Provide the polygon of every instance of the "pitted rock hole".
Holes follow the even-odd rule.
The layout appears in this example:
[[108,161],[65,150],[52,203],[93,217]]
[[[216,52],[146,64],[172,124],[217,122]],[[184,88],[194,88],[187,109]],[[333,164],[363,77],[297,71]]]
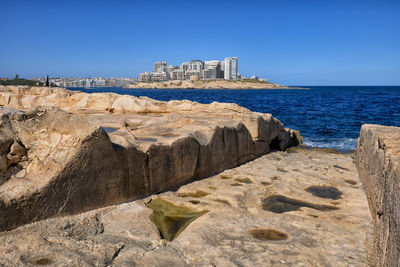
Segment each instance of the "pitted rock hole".
[[159,133],[158,136],[161,136],[167,138],[172,138],[177,137],[180,135],[173,133]]
[[214,201],[221,203],[226,205],[231,206],[230,202],[224,199],[214,199]]
[[209,193],[201,190],[197,190],[194,192],[186,192],[178,193],[178,197],[188,197],[201,198],[206,196],[210,194]]
[[30,260],[32,264],[37,265],[49,265],[54,263],[54,262],[51,258],[47,257],[35,257]]
[[327,211],[338,210],[339,208],[332,206],[315,204],[285,197],[286,196],[278,195],[272,195],[262,200],[262,206],[264,210],[269,211],[276,213],[282,213],[286,212],[299,210],[302,207],[306,207],[322,211]]
[[351,179],[348,179],[344,180],[345,182],[352,185],[356,185],[357,183],[357,181]]
[[155,138],[145,137],[137,137],[135,138],[137,141],[148,142],[156,142],[159,140]]
[[348,171],[350,171],[348,168],[342,167],[338,165],[333,165],[333,167],[343,170]]
[[235,181],[242,183],[249,184],[253,183],[253,181],[251,179],[247,178],[236,178]]
[[276,240],[284,240],[288,238],[288,235],[285,233],[272,229],[253,229],[249,231],[251,232],[250,233],[254,238],[265,241]]
[[166,200],[161,198],[157,198],[149,201],[146,206],[154,211],[150,218],[152,222],[156,225],[161,235],[161,237],[169,241],[173,241],[180,233],[184,231],[187,226],[195,220],[209,211],[196,211],[185,206],[178,206]]
[[312,186],[305,189],[305,190],[315,196],[322,198],[327,198],[331,199],[336,200],[340,199],[342,195],[342,192],[337,189],[337,188],[329,186]]

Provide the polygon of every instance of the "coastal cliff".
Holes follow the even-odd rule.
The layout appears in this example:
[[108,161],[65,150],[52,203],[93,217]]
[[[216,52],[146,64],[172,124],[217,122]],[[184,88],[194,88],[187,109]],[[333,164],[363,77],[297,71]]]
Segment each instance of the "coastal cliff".
[[73,214],[108,205],[127,201],[176,187],[193,179],[203,178],[244,163],[267,153],[272,149],[281,150],[301,142],[299,133],[283,127],[282,123],[268,114],[255,113],[234,104],[213,103],[208,105],[187,101],[175,101],[163,102],[145,98],[112,94],[89,94],[56,88],[18,87],[0,87],[0,104],[7,107],[1,108],[1,147],[0,214],[0,231],[8,230],[23,224],[60,215]]
[[357,147],[357,166],[360,178],[363,182],[366,191],[370,209],[374,224],[374,244],[375,266],[400,266],[400,252],[399,248],[400,240],[400,127],[393,127],[367,124],[362,126]]
[[140,82],[133,85],[129,86],[129,88],[143,89],[290,89],[290,87],[272,83],[259,81],[252,81],[244,80],[246,81],[238,80],[233,81],[227,80],[195,80],[197,81],[185,80],[182,81],[178,80],[172,80],[174,81],[158,82]]

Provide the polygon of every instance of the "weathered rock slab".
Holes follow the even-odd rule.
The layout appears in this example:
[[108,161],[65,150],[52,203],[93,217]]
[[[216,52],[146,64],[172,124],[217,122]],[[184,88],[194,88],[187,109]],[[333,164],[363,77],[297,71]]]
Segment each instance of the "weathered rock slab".
[[192,180],[206,177],[256,158],[267,153],[272,149],[282,150],[299,143],[299,137],[295,131],[284,128],[282,123],[268,114],[255,113],[234,104],[213,103],[208,105],[187,101],[175,101],[163,102],[150,99],[112,94],[88,94],[55,88],[0,86],[0,103],[8,107],[0,108],[0,210],[0,231],[8,230],[23,224],[60,215],[73,214],[109,205],[128,201],[177,186]]
[[374,224],[374,243],[376,266],[400,266],[400,127],[394,127],[375,125],[362,125],[357,147],[357,166],[360,177],[363,182],[366,192]]
[[[352,155],[328,153],[323,151],[296,149],[295,153],[275,152],[214,176],[184,185],[175,191],[169,191],[131,202],[107,207],[76,215],[42,221],[20,227],[12,231],[0,233],[0,265],[29,265],[39,262],[47,262],[59,266],[77,265],[82,266],[226,266],[371,266],[368,245],[369,237],[372,233],[372,224],[367,200],[356,171]],[[162,239],[158,230],[151,220],[153,210],[146,207],[146,203],[157,198],[165,199],[177,205],[182,205],[200,212],[209,211],[192,222],[171,242]],[[320,210],[309,207],[278,213],[263,209],[263,200],[276,194],[315,205],[337,207],[332,210]],[[321,187],[334,188],[342,193],[339,197],[318,197],[306,190],[311,187]]]

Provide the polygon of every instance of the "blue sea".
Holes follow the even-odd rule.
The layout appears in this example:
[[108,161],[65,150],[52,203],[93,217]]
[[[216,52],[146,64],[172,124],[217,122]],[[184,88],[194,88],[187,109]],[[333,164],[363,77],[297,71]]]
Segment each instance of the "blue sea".
[[179,89],[136,89],[112,88],[95,88],[91,89],[79,88],[68,88],[72,90],[78,90],[90,93],[97,92],[109,92],[139,96],[145,96],[162,101],[186,99],[203,103],[210,103],[214,101],[236,103],[253,111],[265,113],[270,113],[284,123],[285,127],[300,130],[305,145],[316,147],[327,147],[346,151],[355,149],[361,125],[366,123],[396,126],[400,126],[400,86],[301,86],[309,90],[295,89],[285,90],[203,90],[189,89],[185,90]]

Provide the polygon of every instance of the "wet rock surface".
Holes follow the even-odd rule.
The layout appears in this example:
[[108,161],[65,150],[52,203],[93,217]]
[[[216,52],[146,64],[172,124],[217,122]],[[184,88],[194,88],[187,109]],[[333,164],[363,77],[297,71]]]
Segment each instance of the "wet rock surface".
[[265,241],[274,240],[284,240],[288,238],[288,235],[285,233],[272,229],[252,229],[250,232],[250,233],[254,238]]
[[165,239],[168,241],[172,241],[192,222],[199,217],[208,211],[202,211],[198,212],[185,206],[179,206],[175,205],[171,202],[161,198],[156,198],[150,200],[146,205],[147,207],[152,209],[153,213],[150,218],[157,227],[160,232],[161,238]]
[[309,202],[299,200],[290,198],[280,195],[273,195],[268,197],[262,201],[263,209],[269,211],[276,213],[282,213],[290,211],[294,211],[298,210],[303,207],[305,207],[321,211],[330,211],[339,209],[338,207],[327,205],[314,204]]
[[[370,245],[372,233],[372,223],[367,201],[356,171],[353,155],[298,149],[296,153],[274,152],[252,161],[208,178],[183,185],[175,191],[168,191],[139,200],[103,208],[72,216],[47,220],[23,226],[8,232],[0,233],[0,265],[30,265],[47,264],[61,266],[77,265],[82,266],[277,266],[367,266],[371,264]],[[184,216],[198,212],[208,211],[190,222],[172,241],[165,240],[151,218],[154,210],[145,205],[161,198],[174,206],[181,207],[163,214],[169,216]],[[279,213],[263,210],[263,200],[276,195],[316,205],[336,207],[330,210],[319,210],[306,205],[295,210]],[[341,199],[322,198],[305,191],[312,186],[330,186],[342,192]],[[229,186],[238,179],[249,179],[253,183],[237,182],[241,186]],[[197,192],[208,192],[199,198]],[[357,182],[348,184],[348,180]],[[333,165],[344,167],[339,169]],[[178,195],[186,194],[186,198]]]
[[305,190],[315,196],[323,198],[327,198],[336,200],[341,198],[342,192],[341,192],[337,189],[333,187],[327,186],[312,186],[308,188]]

